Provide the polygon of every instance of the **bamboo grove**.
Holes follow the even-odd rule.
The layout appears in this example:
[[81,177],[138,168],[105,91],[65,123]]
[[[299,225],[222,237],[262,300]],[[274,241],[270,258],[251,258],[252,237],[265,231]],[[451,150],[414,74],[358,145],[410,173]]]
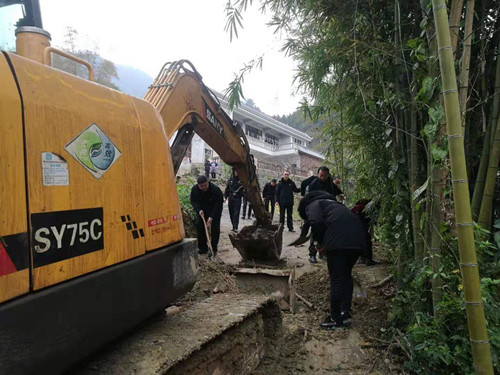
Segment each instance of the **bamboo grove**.
[[[261,0],[258,5],[271,16],[270,26],[286,36],[282,51],[297,61],[296,84],[304,96],[303,113],[325,123],[322,140],[337,175],[345,176],[347,193],[352,201],[362,198],[372,198],[371,217],[377,221],[376,234],[385,249],[389,249],[398,285],[387,333],[406,359],[405,368],[412,374],[491,374],[500,370],[500,256],[495,225],[499,206],[498,167],[500,155],[500,0],[403,1],[367,0]],[[234,36],[242,22],[242,14],[252,0],[229,0],[226,10],[228,31]],[[242,73],[231,84],[231,96],[241,95]]]

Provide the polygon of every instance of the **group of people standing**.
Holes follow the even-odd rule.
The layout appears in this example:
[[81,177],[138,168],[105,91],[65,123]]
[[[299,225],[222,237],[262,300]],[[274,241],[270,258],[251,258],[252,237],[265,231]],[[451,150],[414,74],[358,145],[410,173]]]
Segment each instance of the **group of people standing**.
[[216,161],[216,159],[213,159],[211,163],[207,158],[204,164],[205,174],[205,176],[208,180],[208,178],[215,179],[216,177],[217,170],[219,166],[219,165]]
[[[304,221],[300,235],[306,239],[310,230],[309,259],[310,263],[317,263],[316,255],[318,251],[326,259],[330,280],[330,314],[321,325],[322,328],[331,329],[341,328],[350,324],[353,287],[352,269],[360,256],[367,265],[377,264],[372,260],[372,248],[370,232],[371,221],[364,211],[370,200],[359,200],[351,211],[336,198],[345,199],[342,191],[326,166],[321,166],[315,175],[303,181],[299,189],[291,179],[288,171],[284,171],[280,181],[273,179],[264,186],[263,192],[264,204],[271,217],[273,217],[275,204],[280,206],[280,223],[285,224],[285,218],[289,232],[294,232],[292,215],[294,203],[294,194],[300,192],[302,196],[297,212]],[[215,256],[220,234],[220,224],[223,202],[227,200],[233,232],[238,230],[241,206],[246,194],[236,170],[233,170],[232,176],[228,179],[224,193],[205,176],[199,176],[191,192],[191,203],[201,219],[197,223],[199,254],[208,253],[208,247],[204,221],[211,230],[211,248]],[[241,218],[245,218],[246,209],[245,205]]]

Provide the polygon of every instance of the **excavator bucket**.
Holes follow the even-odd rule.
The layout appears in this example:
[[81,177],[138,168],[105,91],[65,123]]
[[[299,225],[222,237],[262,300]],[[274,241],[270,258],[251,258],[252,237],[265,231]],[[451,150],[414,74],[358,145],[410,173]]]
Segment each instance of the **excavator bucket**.
[[237,249],[244,261],[254,260],[252,261],[277,263],[280,259],[282,248],[282,240],[283,224],[271,225],[267,226],[253,225],[243,227],[239,233],[230,233],[229,237],[233,246]]

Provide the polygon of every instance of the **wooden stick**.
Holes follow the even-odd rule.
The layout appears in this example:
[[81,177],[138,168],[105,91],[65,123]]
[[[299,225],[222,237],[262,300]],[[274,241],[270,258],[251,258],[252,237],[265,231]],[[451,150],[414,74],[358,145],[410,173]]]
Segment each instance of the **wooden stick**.
[[393,275],[389,275],[389,276],[385,278],[381,281],[380,282],[370,286],[370,288],[377,288],[382,286],[386,284],[393,279]]
[[306,304],[309,308],[313,309],[313,304],[308,301],[303,297],[297,293],[295,293],[295,296],[300,300]]
[[211,241],[210,235],[208,229],[207,224],[205,220],[204,215],[200,215],[203,221],[204,225],[204,227],[207,239],[207,244],[210,252],[210,256],[213,257],[213,255],[214,255],[212,246]]

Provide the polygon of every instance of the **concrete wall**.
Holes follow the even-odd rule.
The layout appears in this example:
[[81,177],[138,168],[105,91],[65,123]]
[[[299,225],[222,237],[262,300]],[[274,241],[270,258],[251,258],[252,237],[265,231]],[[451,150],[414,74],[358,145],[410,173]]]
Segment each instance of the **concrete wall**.
[[195,134],[192,141],[191,148],[191,162],[194,163],[204,163],[205,159],[205,142],[196,134]]

